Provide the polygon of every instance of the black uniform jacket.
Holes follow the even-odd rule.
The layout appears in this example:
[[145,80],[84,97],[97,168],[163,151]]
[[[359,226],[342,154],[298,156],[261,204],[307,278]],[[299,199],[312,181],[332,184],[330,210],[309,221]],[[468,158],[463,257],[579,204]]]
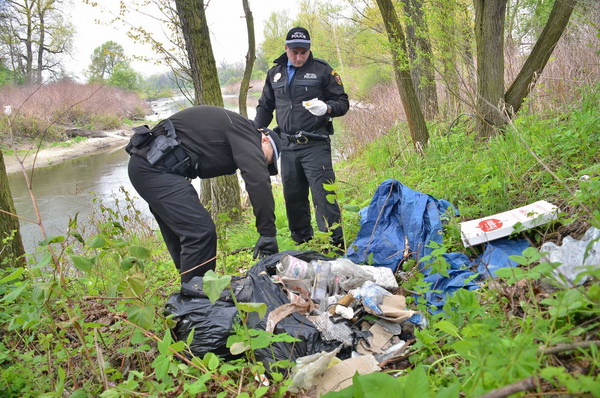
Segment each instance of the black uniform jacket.
[[[326,134],[327,123],[330,117],[343,116],[349,110],[349,101],[340,77],[325,61],[313,57],[311,52],[305,64],[297,70],[290,86],[288,82],[287,66],[288,60],[286,52],[274,61],[276,65],[269,69],[261,97],[258,103],[256,116],[254,120],[257,127],[268,127],[273,118],[273,111],[276,110],[276,121],[282,132],[288,134],[294,134],[301,130],[322,134]],[[321,116],[315,116],[303,107],[302,102],[314,99],[315,97],[331,106],[332,112]]]
[[[178,138],[184,150],[191,159],[199,178],[210,178],[234,173],[239,169],[252,205],[256,221],[256,228],[261,235],[272,236],[276,234],[274,207],[270,176],[260,142],[260,134],[251,121],[237,113],[215,106],[202,105],[191,107],[176,113],[169,117],[174,126]],[[166,133],[161,121],[152,130],[153,135],[161,135]]]

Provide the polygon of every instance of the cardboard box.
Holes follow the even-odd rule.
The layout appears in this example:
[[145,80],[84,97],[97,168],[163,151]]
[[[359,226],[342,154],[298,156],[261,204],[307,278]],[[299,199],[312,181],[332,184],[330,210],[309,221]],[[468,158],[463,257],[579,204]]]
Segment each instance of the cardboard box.
[[556,218],[558,211],[558,207],[546,201],[541,200],[525,206],[505,212],[482,218],[468,221],[460,223],[461,237],[465,247],[474,246],[482,243],[509,236],[515,230],[514,226],[518,223],[521,223],[523,228],[527,229],[542,225]]

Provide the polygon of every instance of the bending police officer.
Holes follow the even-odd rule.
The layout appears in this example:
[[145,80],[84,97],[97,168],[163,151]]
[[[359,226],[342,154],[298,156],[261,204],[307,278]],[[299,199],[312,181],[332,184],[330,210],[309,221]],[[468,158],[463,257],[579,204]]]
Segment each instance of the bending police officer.
[[192,277],[201,276],[216,266],[217,235],[215,225],[208,212],[201,204],[197,192],[188,179],[199,178],[210,178],[234,173],[239,169],[251,202],[256,220],[256,228],[260,236],[255,246],[254,258],[278,253],[274,208],[270,176],[278,174],[276,165],[280,143],[279,138],[267,130],[261,132],[256,129],[251,121],[236,113],[219,107],[205,105],[192,107],[181,111],[160,122],[151,130],[145,126],[136,128],[135,133],[126,149],[131,155],[128,167],[129,178],[139,195],[148,203],[150,210],[157,222],[169,252],[181,276],[181,282],[188,282]]

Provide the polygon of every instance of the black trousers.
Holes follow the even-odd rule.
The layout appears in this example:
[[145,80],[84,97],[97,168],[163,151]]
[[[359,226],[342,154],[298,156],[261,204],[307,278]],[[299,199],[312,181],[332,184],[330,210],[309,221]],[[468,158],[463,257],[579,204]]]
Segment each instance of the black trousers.
[[[305,148],[297,147],[293,150],[283,150],[281,158],[281,172],[287,217],[292,239],[298,244],[312,239],[314,231],[311,225],[311,212],[309,198],[309,190],[312,196],[318,229],[326,233],[335,224],[339,224],[341,217],[340,210],[337,202],[331,203],[327,200],[327,196],[335,192],[324,189],[323,184],[333,184],[335,180],[335,175],[332,164],[331,147],[329,141],[323,141]],[[331,239],[333,244],[341,246],[343,242],[343,229],[339,226],[333,229]]]
[[128,169],[130,181],[138,193],[147,203],[158,224],[164,240],[175,265],[181,274],[181,282],[188,282],[193,276],[202,276],[210,269],[214,270],[216,265],[217,238],[215,225],[207,210],[201,204],[196,190],[186,178],[179,175],[154,168],[144,158],[133,155],[129,160]]

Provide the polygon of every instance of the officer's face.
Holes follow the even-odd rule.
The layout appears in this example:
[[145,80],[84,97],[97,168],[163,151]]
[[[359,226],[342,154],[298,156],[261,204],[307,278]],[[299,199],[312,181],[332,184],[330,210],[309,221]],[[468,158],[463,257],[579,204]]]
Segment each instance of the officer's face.
[[296,67],[300,67],[304,65],[308,58],[311,50],[300,47],[294,48],[292,49],[285,45],[285,48],[288,59],[291,61],[292,65]]
[[271,142],[267,136],[263,135],[261,139],[261,144],[262,148],[265,158],[266,163],[269,164],[273,163],[274,152],[272,147]]

